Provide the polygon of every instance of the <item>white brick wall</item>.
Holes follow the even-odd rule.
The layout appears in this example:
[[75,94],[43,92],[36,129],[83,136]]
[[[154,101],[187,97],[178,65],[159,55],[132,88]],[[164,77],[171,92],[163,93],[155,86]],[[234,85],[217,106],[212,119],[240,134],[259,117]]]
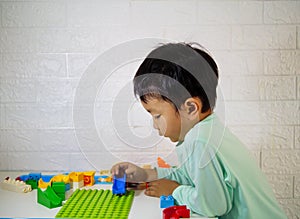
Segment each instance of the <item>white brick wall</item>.
[[[223,1],[138,0],[100,1],[60,0],[26,1],[8,0],[0,2],[0,170],[26,170],[24,171],[105,169],[118,160],[132,159],[134,162],[155,164],[156,156],[164,156],[167,161],[175,164],[174,145],[165,140],[159,141],[154,147],[146,148],[127,145],[121,138],[117,136],[110,120],[114,98],[133,77],[138,61],[121,67],[105,81],[105,89],[97,95],[95,115],[95,123],[98,131],[104,134],[106,147],[93,136],[90,128],[94,125],[87,120],[75,134],[72,109],[76,89],[85,71],[98,56],[113,46],[129,40],[154,37],[180,41],[195,41],[205,46],[215,57],[220,69],[220,86],[225,100],[226,122],[254,154],[260,166],[267,176],[279,201],[291,219],[299,218],[300,210],[300,46],[300,0],[264,1],[241,0]],[[127,119],[123,120],[119,125],[123,130],[131,130],[136,135],[151,135],[150,119],[139,107],[132,107]],[[75,135],[84,136],[84,144],[79,144]],[[88,117],[90,112],[86,111],[82,114]]]

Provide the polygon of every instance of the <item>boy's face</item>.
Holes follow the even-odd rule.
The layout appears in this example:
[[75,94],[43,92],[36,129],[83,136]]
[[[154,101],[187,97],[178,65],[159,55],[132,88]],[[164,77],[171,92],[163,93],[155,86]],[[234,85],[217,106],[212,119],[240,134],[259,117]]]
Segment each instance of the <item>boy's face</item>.
[[145,109],[152,115],[154,128],[158,130],[159,131],[159,135],[166,137],[168,137],[171,141],[176,142],[180,140],[182,140],[180,136],[181,136],[181,124],[182,124],[179,112],[177,112],[174,106],[170,103],[161,99],[157,98],[150,98],[146,103],[142,101],[142,104]]

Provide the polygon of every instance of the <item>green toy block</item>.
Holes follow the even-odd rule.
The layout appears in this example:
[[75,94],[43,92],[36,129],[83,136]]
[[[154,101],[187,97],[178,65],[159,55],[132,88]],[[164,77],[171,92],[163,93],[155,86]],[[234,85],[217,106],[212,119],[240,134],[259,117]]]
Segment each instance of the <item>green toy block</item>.
[[52,188],[58,197],[59,197],[63,200],[65,200],[65,197],[66,187],[64,182],[53,182],[52,184]]
[[38,187],[38,181],[36,180],[30,179],[26,181],[26,184],[31,185],[32,190],[33,189],[37,189]]
[[53,189],[55,193],[65,193],[66,189],[65,184],[64,182],[53,182],[52,185],[52,189]]
[[129,214],[132,203],[134,196],[134,190],[128,191],[122,196],[113,195],[112,190],[81,190],[77,189],[71,196],[56,215],[56,218],[90,218],[113,219],[127,219]]
[[53,208],[58,207],[62,205],[62,199],[56,195],[56,194],[53,189],[49,186],[48,186],[46,190],[44,192],[39,188],[38,187],[37,200],[38,203],[43,205],[49,208]]

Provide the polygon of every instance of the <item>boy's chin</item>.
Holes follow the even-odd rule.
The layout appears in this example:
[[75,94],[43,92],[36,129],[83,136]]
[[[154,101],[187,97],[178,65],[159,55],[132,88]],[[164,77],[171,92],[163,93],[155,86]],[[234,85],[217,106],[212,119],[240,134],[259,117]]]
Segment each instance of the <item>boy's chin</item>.
[[171,140],[170,141],[174,142],[178,142],[179,141],[178,138],[167,137]]

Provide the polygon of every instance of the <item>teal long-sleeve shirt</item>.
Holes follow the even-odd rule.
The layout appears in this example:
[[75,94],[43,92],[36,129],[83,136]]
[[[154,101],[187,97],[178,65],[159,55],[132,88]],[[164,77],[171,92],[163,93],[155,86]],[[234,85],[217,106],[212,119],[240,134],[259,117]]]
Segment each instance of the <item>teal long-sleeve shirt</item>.
[[194,126],[186,135],[184,141],[177,145],[176,150],[180,165],[176,168],[157,168],[158,178],[166,178],[177,181],[180,185],[173,192],[173,196],[178,205],[187,205],[193,212],[206,217],[217,217],[221,219],[283,219],[287,218],[278,203],[271,188],[256,162],[244,145],[223,125],[214,113]]

